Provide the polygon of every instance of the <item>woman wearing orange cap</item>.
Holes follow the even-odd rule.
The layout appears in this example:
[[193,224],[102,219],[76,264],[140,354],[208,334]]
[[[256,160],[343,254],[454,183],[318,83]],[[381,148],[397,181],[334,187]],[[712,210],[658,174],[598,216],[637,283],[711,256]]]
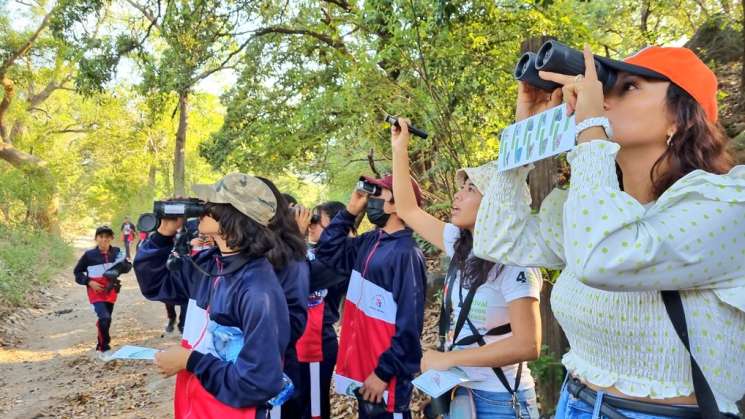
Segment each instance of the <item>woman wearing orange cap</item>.
[[604,95],[589,49],[585,49],[586,74],[574,76],[543,72],[540,77],[564,85],[551,94],[520,84],[516,115],[518,121],[565,101],[577,118],[577,147],[568,155],[573,174],[569,191],[555,190],[546,198],[539,214],[531,215],[525,179],[531,168],[520,168],[496,174],[496,163],[489,163],[495,172],[485,189],[475,229],[474,250],[476,256],[508,264],[563,269],[550,298],[552,308],[572,347],[562,360],[569,373],[557,411],[556,418],[614,418],[721,417],[720,412],[736,415],[736,403],[745,393],[745,248],[745,167],[732,167],[721,128],[717,126],[716,77],[689,49],[650,47],[624,61],[601,60],[619,73],[616,85]]

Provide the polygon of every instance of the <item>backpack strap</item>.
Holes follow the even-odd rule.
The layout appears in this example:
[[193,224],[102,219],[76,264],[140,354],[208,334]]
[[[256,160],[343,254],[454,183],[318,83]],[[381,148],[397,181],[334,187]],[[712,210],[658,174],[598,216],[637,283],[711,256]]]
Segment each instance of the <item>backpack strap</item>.
[[448,350],[451,351],[455,345],[458,340],[458,337],[468,317],[472,303],[476,292],[479,286],[471,286],[464,301],[462,303],[458,318],[455,325],[453,340],[454,343],[450,345]]
[[[511,388],[509,383],[502,369],[498,367],[492,368],[495,374],[502,384],[508,391],[513,397],[513,402],[516,398],[516,392],[518,391],[522,372],[523,363],[522,361],[518,363],[518,368],[515,379],[514,388]],[[474,337],[476,335],[477,343],[481,346],[487,345],[483,335],[480,334],[474,324],[473,324],[469,318],[467,321]]]
[[691,352],[690,347],[687,324],[684,309],[679,291],[671,291],[661,291],[661,295],[668,315],[678,336],[682,342],[689,354],[692,373],[692,379],[695,393],[702,416],[706,418],[736,418],[738,416],[720,412],[712,390],[707,381],[699,365]]
[[[521,409],[517,395],[519,388],[522,372],[523,362],[519,362],[514,385],[514,389],[511,388],[502,368],[498,367],[491,368],[501,383],[507,390],[511,396],[511,403],[517,419],[521,419],[522,417]],[[465,320],[468,324],[472,334],[475,338],[480,347],[486,345],[486,342],[483,335],[481,335],[468,316],[463,316],[462,313],[467,312],[470,308],[475,292],[473,289],[477,287],[472,287],[467,296],[461,311],[461,317],[465,317]],[[508,326],[511,332],[511,326],[508,324],[499,327]]]
[[[512,329],[510,323],[508,323],[495,327],[486,332],[483,336],[499,336],[511,333]],[[461,339],[454,344],[454,346],[468,346],[479,342],[479,335],[472,334]]]

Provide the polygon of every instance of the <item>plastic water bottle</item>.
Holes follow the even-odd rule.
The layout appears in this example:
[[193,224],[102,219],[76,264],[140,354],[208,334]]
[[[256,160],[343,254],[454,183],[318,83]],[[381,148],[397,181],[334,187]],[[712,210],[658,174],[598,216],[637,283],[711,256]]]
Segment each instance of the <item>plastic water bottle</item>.
[[244,345],[244,336],[240,328],[220,325],[211,320],[208,328],[212,334],[214,348],[217,354],[222,360],[230,362],[235,362]]
[[287,375],[283,373],[283,380],[282,390],[274,398],[270,399],[268,403],[272,406],[280,406],[283,404],[293,395],[295,387],[291,379]]

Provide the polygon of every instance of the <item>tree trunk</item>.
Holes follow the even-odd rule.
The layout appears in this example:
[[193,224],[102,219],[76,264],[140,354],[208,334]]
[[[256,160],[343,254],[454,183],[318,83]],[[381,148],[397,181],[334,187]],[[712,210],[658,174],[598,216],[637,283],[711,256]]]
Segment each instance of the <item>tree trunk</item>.
[[[541,294],[540,310],[542,323],[542,346],[547,347],[549,352],[559,358],[553,361],[558,362],[569,346],[567,339],[556,320],[550,307],[550,297],[553,285],[545,281]],[[535,167],[531,172],[528,179],[532,201],[531,207],[537,211],[545,197],[553,190],[557,183],[559,168],[558,161],[555,157],[536,162]],[[556,368],[545,368],[543,376],[538,377],[537,390],[543,414],[550,412],[554,409],[558,401],[558,396],[564,370],[557,365]],[[537,51],[544,42],[553,38],[544,36],[526,40],[522,45],[521,53],[528,51]]]
[[[33,180],[40,188],[40,192],[27,203],[27,212],[29,220],[36,226],[57,234],[59,230],[57,216],[57,208],[56,185],[55,180],[46,162],[38,157],[15,148],[11,141],[11,133],[7,129],[5,117],[5,113],[9,108],[15,94],[13,82],[7,78],[3,77],[2,82],[4,93],[3,99],[0,103],[0,159],[7,161],[14,167],[24,172],[28,179]],[[20,131],[23,127],[19,124],[15,124],[13,131]]]
[[148,180],[148,189],[151,191],[155,191],[156,173],[157,167],[153,164],[152,163],[149,169]]
[[6,161],[18,169],[24,172],[26,177],[34,182],[39,188],[39,193],[26,203],[29,220],[36,226],[52,233],[59,233],[58,214],[58,204],[56,183],[53,175],[49,169],[46,162],[37,157],[19,150],[9,144],[0,142],[0,158]]
[[641,9],[640,30],[645,39],[645,40],[649,40],[648,22],[651,10],[649,0],[643,0],[642,3]]
[[[559,361],[569,346],[566,336],[556,320],[550,307],[550,300],[553,284],[545,282],[540,295],[541,302],[540,309],[542,324],[542,345],[548,348],[547,352],[558,357],[555,362]],[[533,209],[538,210],[543,200],[555,187],[559,166],[556,158],[550,158],[536,162],[535,167],[529,176],[529,183]],[[563,374],[563,368],[546,368],[544,376],[539,380],[537,388],[539,392],[541,405],[544,413],[549,412],[556,406]]]
[[174,157],[174,169],[173,173],[174,193],[177,196],[185,196],[185,151],[186,137],[188,122],[188,91],[183,91],[179,93],[179,122],[176,139]]

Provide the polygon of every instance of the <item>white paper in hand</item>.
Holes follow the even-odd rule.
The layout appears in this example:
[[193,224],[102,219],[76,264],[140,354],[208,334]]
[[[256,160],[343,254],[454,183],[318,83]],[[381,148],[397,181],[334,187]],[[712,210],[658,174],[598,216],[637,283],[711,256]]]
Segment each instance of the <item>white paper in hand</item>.
[[566,104],[563,104],[506,127],[501,134],[498,164],[498,172],[518,167],[568,151],[574,148],[576,144],[575,135],[575,119],[574,115],[567,117],[566,112]]
[[477,381],[468,376],[464,371],[458,368],[452,368],[446,371],[441,371],[430,369],[412,381],[416,387],[427,394],[431,397],[435,398],[445,393],[454,387],[468,382]]
[[151,348],[136,346],[129,345],[125,345],[119,349],[112,355],[110,359],[143,360],[154,360],[154,356],[159,350]]

